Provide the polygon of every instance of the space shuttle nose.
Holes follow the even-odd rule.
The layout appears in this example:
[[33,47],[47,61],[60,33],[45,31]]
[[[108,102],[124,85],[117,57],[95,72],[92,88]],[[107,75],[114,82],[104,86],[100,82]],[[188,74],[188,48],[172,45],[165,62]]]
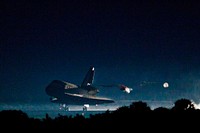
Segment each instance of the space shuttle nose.
[[65,83],[61,81],[57,80],[52,81],[48,86],[47,86],[45,90],[48,95],[53,96],[59,95],[64,93]]

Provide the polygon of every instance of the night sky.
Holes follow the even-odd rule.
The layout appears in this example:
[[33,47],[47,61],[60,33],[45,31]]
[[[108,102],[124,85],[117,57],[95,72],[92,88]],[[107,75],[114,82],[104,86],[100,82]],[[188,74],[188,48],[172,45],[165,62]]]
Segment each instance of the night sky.
[[[124,84],[133,88],[132,94],[126,94],[122,92],[117,88],[101,88],[99,95],[105,96],[117,100],[151,100],[162,101],[175,100],[182,97],[191,99],[200,102],[200,2],[189,0],[167,0],[163,1],[149,0],[112,1],[106,0],[68,0],[64,1],[54,0],[36,0],[32,1],[26,0],[0,0],[0,103],[50,103],[49,98],[45,92],[45,88],[52,80],[57,79],[67,81],[76,84],[81,84],[84,77],[90,66],[94,66],[96,70],[94,84]],[[166,89],[162,87],[163,82],[168,82],[170,87]]]

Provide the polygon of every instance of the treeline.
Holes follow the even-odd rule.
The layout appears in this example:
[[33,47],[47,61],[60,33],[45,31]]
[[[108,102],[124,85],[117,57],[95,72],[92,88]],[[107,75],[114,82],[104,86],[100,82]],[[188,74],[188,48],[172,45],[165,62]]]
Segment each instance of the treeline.
[[151,130],[155,130],[159,127],[165,130],[169,130],[175,128],[179,128],[183,130],[186,129],[194,129],[195,125],[199,125],[198,121],[200,117],[200,110],[194,107],[194,103],[187,99],[180,99],[175,102],[173,107],[171,108],[160,107],[153,109],[150,108],[147,103],[140,101],[131,103],[129,106],[124,106],[120,107],[114,111],[107,110],[106,112],[97,114],[92,114],[87,118],[82,115],[78,114],[74,116],[63,115],[59,115],[55,118],[51,118],[47,113],[46,117],[41,119],[37,118],[30,118],[27,114],[20,110],[4,110],[0,112],[1,127],[7,130],[12,129],[44,129],[46,130],[51,129],[74,130],[72,131],[79,130],[77,131],[84,130],[82,131],[89,130],[98,129],[98,131],[108,129],[136,129],[142,131],[147,129]]

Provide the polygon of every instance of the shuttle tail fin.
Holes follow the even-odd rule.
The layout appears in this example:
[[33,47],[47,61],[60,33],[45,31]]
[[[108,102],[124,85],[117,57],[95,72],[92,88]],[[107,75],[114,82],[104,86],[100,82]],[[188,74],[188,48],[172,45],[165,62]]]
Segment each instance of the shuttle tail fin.
[[90,68],[85,77],[81,85],[82,86],[87,86],[92,84],[94,79],[94,73],[95,75],[94,67],[90,67]]

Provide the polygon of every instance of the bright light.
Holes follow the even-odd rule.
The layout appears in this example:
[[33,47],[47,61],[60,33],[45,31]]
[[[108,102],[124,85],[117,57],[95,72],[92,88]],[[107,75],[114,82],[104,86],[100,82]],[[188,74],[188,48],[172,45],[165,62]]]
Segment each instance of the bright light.
[[127,93],[130,93],[132,90],[132,88],[130,88],[126,87],[124,91]]
[[85,107],[89,108],[89,104],[84,104],[84,108]]
[[200,109],[200,105],[198,103],[195,107],[196,109]]
[[163,82],[163,87],[166,88],[170,87],[169,86],[169,85],[166,81],[164,84]]
[[195,108],[196,109],[200,109],[200,102],[199,104],[193,103]]

